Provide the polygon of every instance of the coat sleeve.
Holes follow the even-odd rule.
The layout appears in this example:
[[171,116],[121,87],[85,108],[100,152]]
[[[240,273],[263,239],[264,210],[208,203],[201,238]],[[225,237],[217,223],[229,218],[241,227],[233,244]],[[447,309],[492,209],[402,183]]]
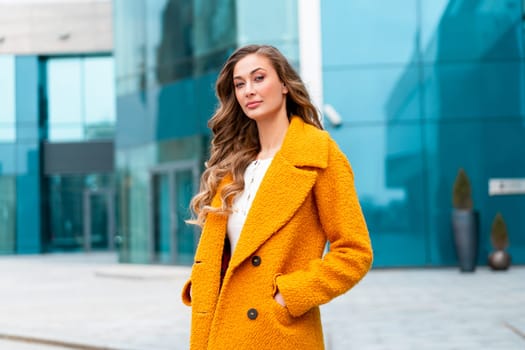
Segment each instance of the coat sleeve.
[[312,260],[304,269],[278,276],[275,282],[285,301],[288,310],[292,316],[300,316],[313,307],[326,303],[335,297],[347,291],[362,279],[371,267],[372,261],[372,251],[370,239],[354,185],[352,169],[347,159],[337,146],[334,141],[331,141],[328,165],[325,169],[320,170],[314,189],[314,193],[320,221],[323,230],[330,244],[330,248],[323,258]]

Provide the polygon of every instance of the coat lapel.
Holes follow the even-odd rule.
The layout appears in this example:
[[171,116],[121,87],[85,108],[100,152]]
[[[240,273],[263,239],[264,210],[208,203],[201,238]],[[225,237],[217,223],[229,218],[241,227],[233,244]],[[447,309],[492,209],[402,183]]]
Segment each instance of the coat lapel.
[[237,245],[230,262],[230,270],[232,270],[259,248],[270,237],[291,219],[293,215],[304,201],[315,183],[319,168],[326,168],[328,153],[328,139],[325,133],[320,132],[312,126],[306,125],[299,117],[293,117],[281,149],[275,156],[259,188],[247,217]]

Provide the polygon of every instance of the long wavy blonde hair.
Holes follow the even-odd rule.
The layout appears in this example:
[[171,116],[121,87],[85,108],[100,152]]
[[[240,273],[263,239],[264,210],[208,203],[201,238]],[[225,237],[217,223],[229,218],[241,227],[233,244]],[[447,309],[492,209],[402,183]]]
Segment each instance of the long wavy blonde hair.
[[[297,73],[279,50],[272,46],[264,45],[249,45],[237,49],[228,59],[219,74],[215,88],[219,104],[214,114],[207,124],[213,135],[209,160],[205,164],[205,170],[202,174],[199,193],[191,200],[190,205],[195,218],[187,222],[202,226],[208,213],[214,212],[226,215],[231,212],[232,199],[244,189],[244,172],[251,161],[255,159],[261,148],[256,122],[245,115],[235,96],[233,76],[235,65],[246,56],[253,54],[261,55],[269,59],[279,78],[286,86],[288,90],[286,97],[286,112],[289,119],[293,115],[301,117],[305,122],[322,129],[318,111],[312,103],[306,87]],[[211,207],[211,202],[222,179],[229,173],[232,177],[232,182],[224,186],[221,191],[222,206],[218,208]]]

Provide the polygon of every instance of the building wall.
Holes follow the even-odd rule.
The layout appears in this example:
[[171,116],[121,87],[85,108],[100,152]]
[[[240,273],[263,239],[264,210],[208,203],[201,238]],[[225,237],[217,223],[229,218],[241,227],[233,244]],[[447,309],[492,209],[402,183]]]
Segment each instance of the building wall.
[[2,28],[0,32],[0,54],[7,53],[21,55],[36,55],[66,53],[74,53],[107,52],[112,50],[113,43],[111,10],[112,6],[111,0],[93,0],[89,1],[83,0],[0,0],[0,21]]
[[480,213],[480,252],[478,264],[485,264],[490,249],[490,227],[495,214],[500,210],[507,223],[511,243],[509,250],[515,263],[525,263],[525,196],[489,197],[488,192],[488,179],[500,177],[525,177],[525,84],[522,18],[522,0],[489,1],[403,0],[377,3],[364,0],[322,2],[322,27],[324,90],[325,103],[333,106],[343,117],[343,127],[330,130],[352,162],[356,175],[356,184],[371,234],[375,252],[374,266],[439,266],[455,264],[456,259],[450,222],[453,184],[459,168],[465,169],[471,181],[475,209]]
[[139,0],[118,0],[114,2],[115,12],[115,46],[117,101],[116,155],[120,198],[118,230],[122,238],[120,260],[134,262],[191,263],[197,237],[194,229],[185,225],[183,220],[189,218],[188,205],[189,199],[198,186],[198,177],[207,147],[207,121],[213,112],[215,104],[213,85],[219,68],[235,47],[236,37],[234,0],[221,1]]
[[[183,222],[191,217],[188,208],[189,200],[198,187],[199,176],[206,158],[209,142],[208,120],[212,116],[217,102],[214,93],[214,86],[217,74],[227,58],[239,45],[251,42],[271,43],[281,48],[298,65],[298,49],[295,0],[258,2],[226,0],[155,0],[118,0],[114,2],[115,18],[115,42],[117,109],[116,147],[120,200],[119,231],[122,237],[121,261],[191,264],[198,237],[198,231]],[[263,21],[269,17],[275,25],[269,26]],[[181,203],[175,208],[174,202]]]
[[[42,144],[67,142],[87,143],[92,140],[112,139],[115,117],[113,78],[111,0],[69,0],[0,0],[0,234],[0,254],[35,253],[59,250],[78,250],[84,246],[83,228],[87,221],[84,193],[91,193],[92,229],[105,229],[104,220],[110,221],[109,209],[95,192],[112,186],[112,174],[94,169],[75,174],[71,171],[43,171],[46,157]],[[69,161],[64,158],[56,160],[61,169],[67,169]],[[108,249],[108,239],[97,248]],[[68,242],[65,247],[59,241]]]
[[38,89],[38,65],[37,58],[33,56],[18,57],[12,56],[0,56],[0,74],[5,72],[0,84],[0,149],[0,254],[25,253],[34,253],[40,251],[40,211],[35,209],[39,207],[40,200],[39,155],[39,133],[38,114],[39,110]]
[[[471,180],[475,207],[480,213],[480,264],[485,264],[490,249],[489,234],[492,218],[500,210],[507,221],[511,244],[510,251],[516,264],[525,262],[524,220],[525,196],[488,197],[488,180],[494,177],[524,177],[525,123],[524,63],[521,0],[490,1],[442,0],[398,0],[380,3],[363,0],[321,1],[321,21],[323,89],[324,103],[332,106],[343,118],[342,126],[335,127],[325,120],[326,127],[350,159],[356,174],[356,185],[371,234],[375,251],[375,266],[443,266],[457,264],[450,221],[453,182],[460,167],[465,168]],[[173,0],[116,0],[115,5],[117,92],[117,128],[116,135],[120,216],[119,231],[122,236],[121,261],[189,264],[199,235],[182,221],[188,217],[187,202],[195,190],[210,140],[206,124],[216,105],[213,88],[217,73],[227,57],[236,47],[249,43],[268,43],[279,47],[299,68],[298,5],[296,0],[259,2],[244,0],[191,1]]]

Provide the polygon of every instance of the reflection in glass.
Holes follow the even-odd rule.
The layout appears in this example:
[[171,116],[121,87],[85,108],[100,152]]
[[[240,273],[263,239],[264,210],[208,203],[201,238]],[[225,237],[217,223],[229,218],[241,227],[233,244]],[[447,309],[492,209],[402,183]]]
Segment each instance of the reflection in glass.
[[48,130],[49,140],[54,141],[64,141],[111,138],[114,132],[115,114],[115,102],[113,61],[112,57],[71,57],[69,58],[52,58],[47,61]]
[[154,206],[152,211],[153,227],[152,237],[154,254],[153,259],[156,262],[166,264],[181,264],[190,265],[193,260],[193,256],[196,245],[194,227],[189,225],[184,221],[190,217],[189,208],[189,203],[193,195],[194,183],[194,174],[192,169],[185,170],[175,166],[172,169],[153,174],[152,181],[152,190]]
[[92,58],[84,59],[84,72],[85,76],[84,87],[84,108],[85,122],[84,131],[86,139],[91,139],[112,138],[116,115],[114,80],[114,61],[112,57],[94,57]]
[[420,45],[422,53],[422,58],[425,62],[444,61],[452,62],[457,61],[488,59],[492,60],[511,59],[517,59],[525,57],[522,49],[523,37],[521,26],[521,16],[522,0],[488,1],[461,1],[439,0],[421,1],[421,40]]
[[0,254],[11,254],[15,252],[16,246],[16,231],[16,176],[2,176],[0,171]]
[[162,37],[159,45],[156,64],[157,70],[157,80],[159,84],[164,85],[175,80],[193,75],[193,42],[192,38],[193,32],[193,2],[184,0],[169,0],[162,15]]
[[348,1],[341,0],[337,1],[321,1],[321,11],[323,19],[327,18],[322,23],[323,38],[323,64],[329,66],[369,65],[374,64],[386,65],[393,64],[403,64],[412,60],[417,53],[417,35],[418,31],[417,8],[418,0],[375,1],[363,0],[356,0]]
[[330,70],[325,72],[323,76],[324,80],[325,102],[331,105],[340,113],[344,123],[375,122],[387,122],[391,123],[402,122],[409,120],[416,121],[421,117],[419,87],[418,66],[407,65],[407,67],[373,67],[359,68],[353,67],[343,70]]
[[[426,241],[424,216],[425,202],[422,144],[419,123],[412,125],[391,125],[363,126],[333,130],[332,135],[349,159],[355,171],[355,184],[370,232],[375,253],[375,266],[383,266],[394,265],[401,266],[426,264]],[[388,254],[398,249],[409,250],[411,254]]]
[[161,263],[172,263],[172,219],[171,197],[170,180],[169,174],[165,173],[155,175],[153,181],[153,191],[155,200],[153,214],[154,212],[154,235],[153,239],[154,245],[154,261]]
[[190,265],[193,261],[193,255],[196,248],[195,226],[186,224],[185,220],[191,217],[189,208],[189,204],[193,195],[193,190],[194,188],[192,171],[187,170],[185,171],[180,171],[176,173],[176,202],[177,221],[176,225],[177,229],[177,255],[179,264]]
[[16,132],[15,125],[16,121],[15,98],[15,57],[8,55],[0,55],[0,142],[14,142],[16,139]]
[[[108,245],[107,236],[107,218],[115,213],[108,213],[107,197],[102,196],[95,193],[91,193],[87,202],[84,201],[86,191],[95,192],[99,189],[113,188],[113,176],[102,174],[89,174],[87,175],[52,175],[47,180],[47,189],[48,196],[46,208],[48,212],[49,221],[45,231],[45,245],[48,251],[62,251],[83,250],[87,244],[94,249],[107,249]],[[92,242],[84,241],[85,220],[90,220]],[[91,215],[86,215],[87,211]]]

